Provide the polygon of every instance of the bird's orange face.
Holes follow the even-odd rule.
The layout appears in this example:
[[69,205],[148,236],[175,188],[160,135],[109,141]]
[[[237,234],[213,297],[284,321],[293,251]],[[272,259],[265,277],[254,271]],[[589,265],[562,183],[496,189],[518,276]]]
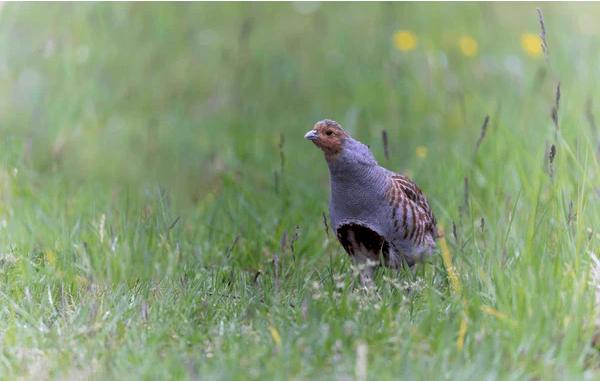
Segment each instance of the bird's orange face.
[[349,135],[341,128],[340,124],[332,120],[325,119],[316,123],[313,129],[306,133],[305,138],[311,141],[325,153],[326,158],[331,159],[341,152],[343,142]]

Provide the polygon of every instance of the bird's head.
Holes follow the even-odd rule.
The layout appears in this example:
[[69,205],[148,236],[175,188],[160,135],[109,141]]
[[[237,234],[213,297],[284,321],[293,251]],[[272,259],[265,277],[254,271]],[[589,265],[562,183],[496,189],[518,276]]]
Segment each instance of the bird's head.
[[348,169],[369,166],[376,166],[377,162],[367,146],[352,138],[349,133],[344,130],[338,122],[326,119],[316,123],[313,128],[305,134],[305,138],[311,141],[324,152],[326,160],[331,168],[344,169]]
[[344,130],[338,122],[326,119],[316,123],[313,128],[305,134],[305,138],[311,141],[325,153],[326,158],[330,159],[335,157],[342,151],[344,142],[346,139],[350,138],[349,134]]

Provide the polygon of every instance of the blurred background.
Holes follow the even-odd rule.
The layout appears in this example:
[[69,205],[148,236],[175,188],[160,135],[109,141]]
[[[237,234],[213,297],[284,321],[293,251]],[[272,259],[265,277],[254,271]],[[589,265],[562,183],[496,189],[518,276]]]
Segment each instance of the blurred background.
[[[529,114],[542,107],[546,113],[549,103],[537,102],[542,97],[550,103],[556,82],[562,80],[566,102],[575,101],[569,90],[576,90],[582,113],[588,96],[593,98],[600,76],[597,16],[600,8],[593,4],[547,4],[544,9],[549,35],[549,59],[545,59],[539,45],[539,23],[533,4],[345,4],[297,3],[266,4],[124,4],[3,4],[0,13],[0,123],[3,151],[21,152],[23,161],[39,176],[62,174],[71,182],[99,182],[113,188],[159,183],[189,199],[197,200],[218,189],[221,175],[239,171],[252,178],[270,178],[279,165],[278,143],[283,135],[289,170],[321,168],[324,164],[301,135],[317,120],[327,117],[337,119],[349,130],[381,152],[380,130],[388,130],[394,168],[442,172],[449,161],[439,159],[463,148],[454,143],[467,136],[476,140],[484,115],[501,112],[510,128],[537,139],[535,122],[507,116]],[[439,153],[423,167],[415,150],[421,146],[420,157],[431,151]]]

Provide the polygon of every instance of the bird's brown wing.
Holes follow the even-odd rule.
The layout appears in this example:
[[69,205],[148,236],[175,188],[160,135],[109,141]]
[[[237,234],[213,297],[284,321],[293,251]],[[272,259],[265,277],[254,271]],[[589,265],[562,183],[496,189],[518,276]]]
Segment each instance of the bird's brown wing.
[[426,198],[417,185],[405,176],[397,174],[391,176],[390,185],[386,195],[393,210],[392,218],[397,232],[403,232],[403,239],[407,239],[417,244],[423,243],[425,234],[430,234],[433,239],[437,238],[438,234],[436,224],[436,220]]

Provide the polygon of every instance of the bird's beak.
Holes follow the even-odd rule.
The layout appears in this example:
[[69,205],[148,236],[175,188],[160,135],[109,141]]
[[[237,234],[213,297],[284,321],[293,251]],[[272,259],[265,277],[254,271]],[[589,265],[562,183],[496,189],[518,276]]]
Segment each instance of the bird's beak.
[[316,140],[318,137],[316,130],[315,131],[314,129],[307,132],[304,137],[305,138],[312,141]]

